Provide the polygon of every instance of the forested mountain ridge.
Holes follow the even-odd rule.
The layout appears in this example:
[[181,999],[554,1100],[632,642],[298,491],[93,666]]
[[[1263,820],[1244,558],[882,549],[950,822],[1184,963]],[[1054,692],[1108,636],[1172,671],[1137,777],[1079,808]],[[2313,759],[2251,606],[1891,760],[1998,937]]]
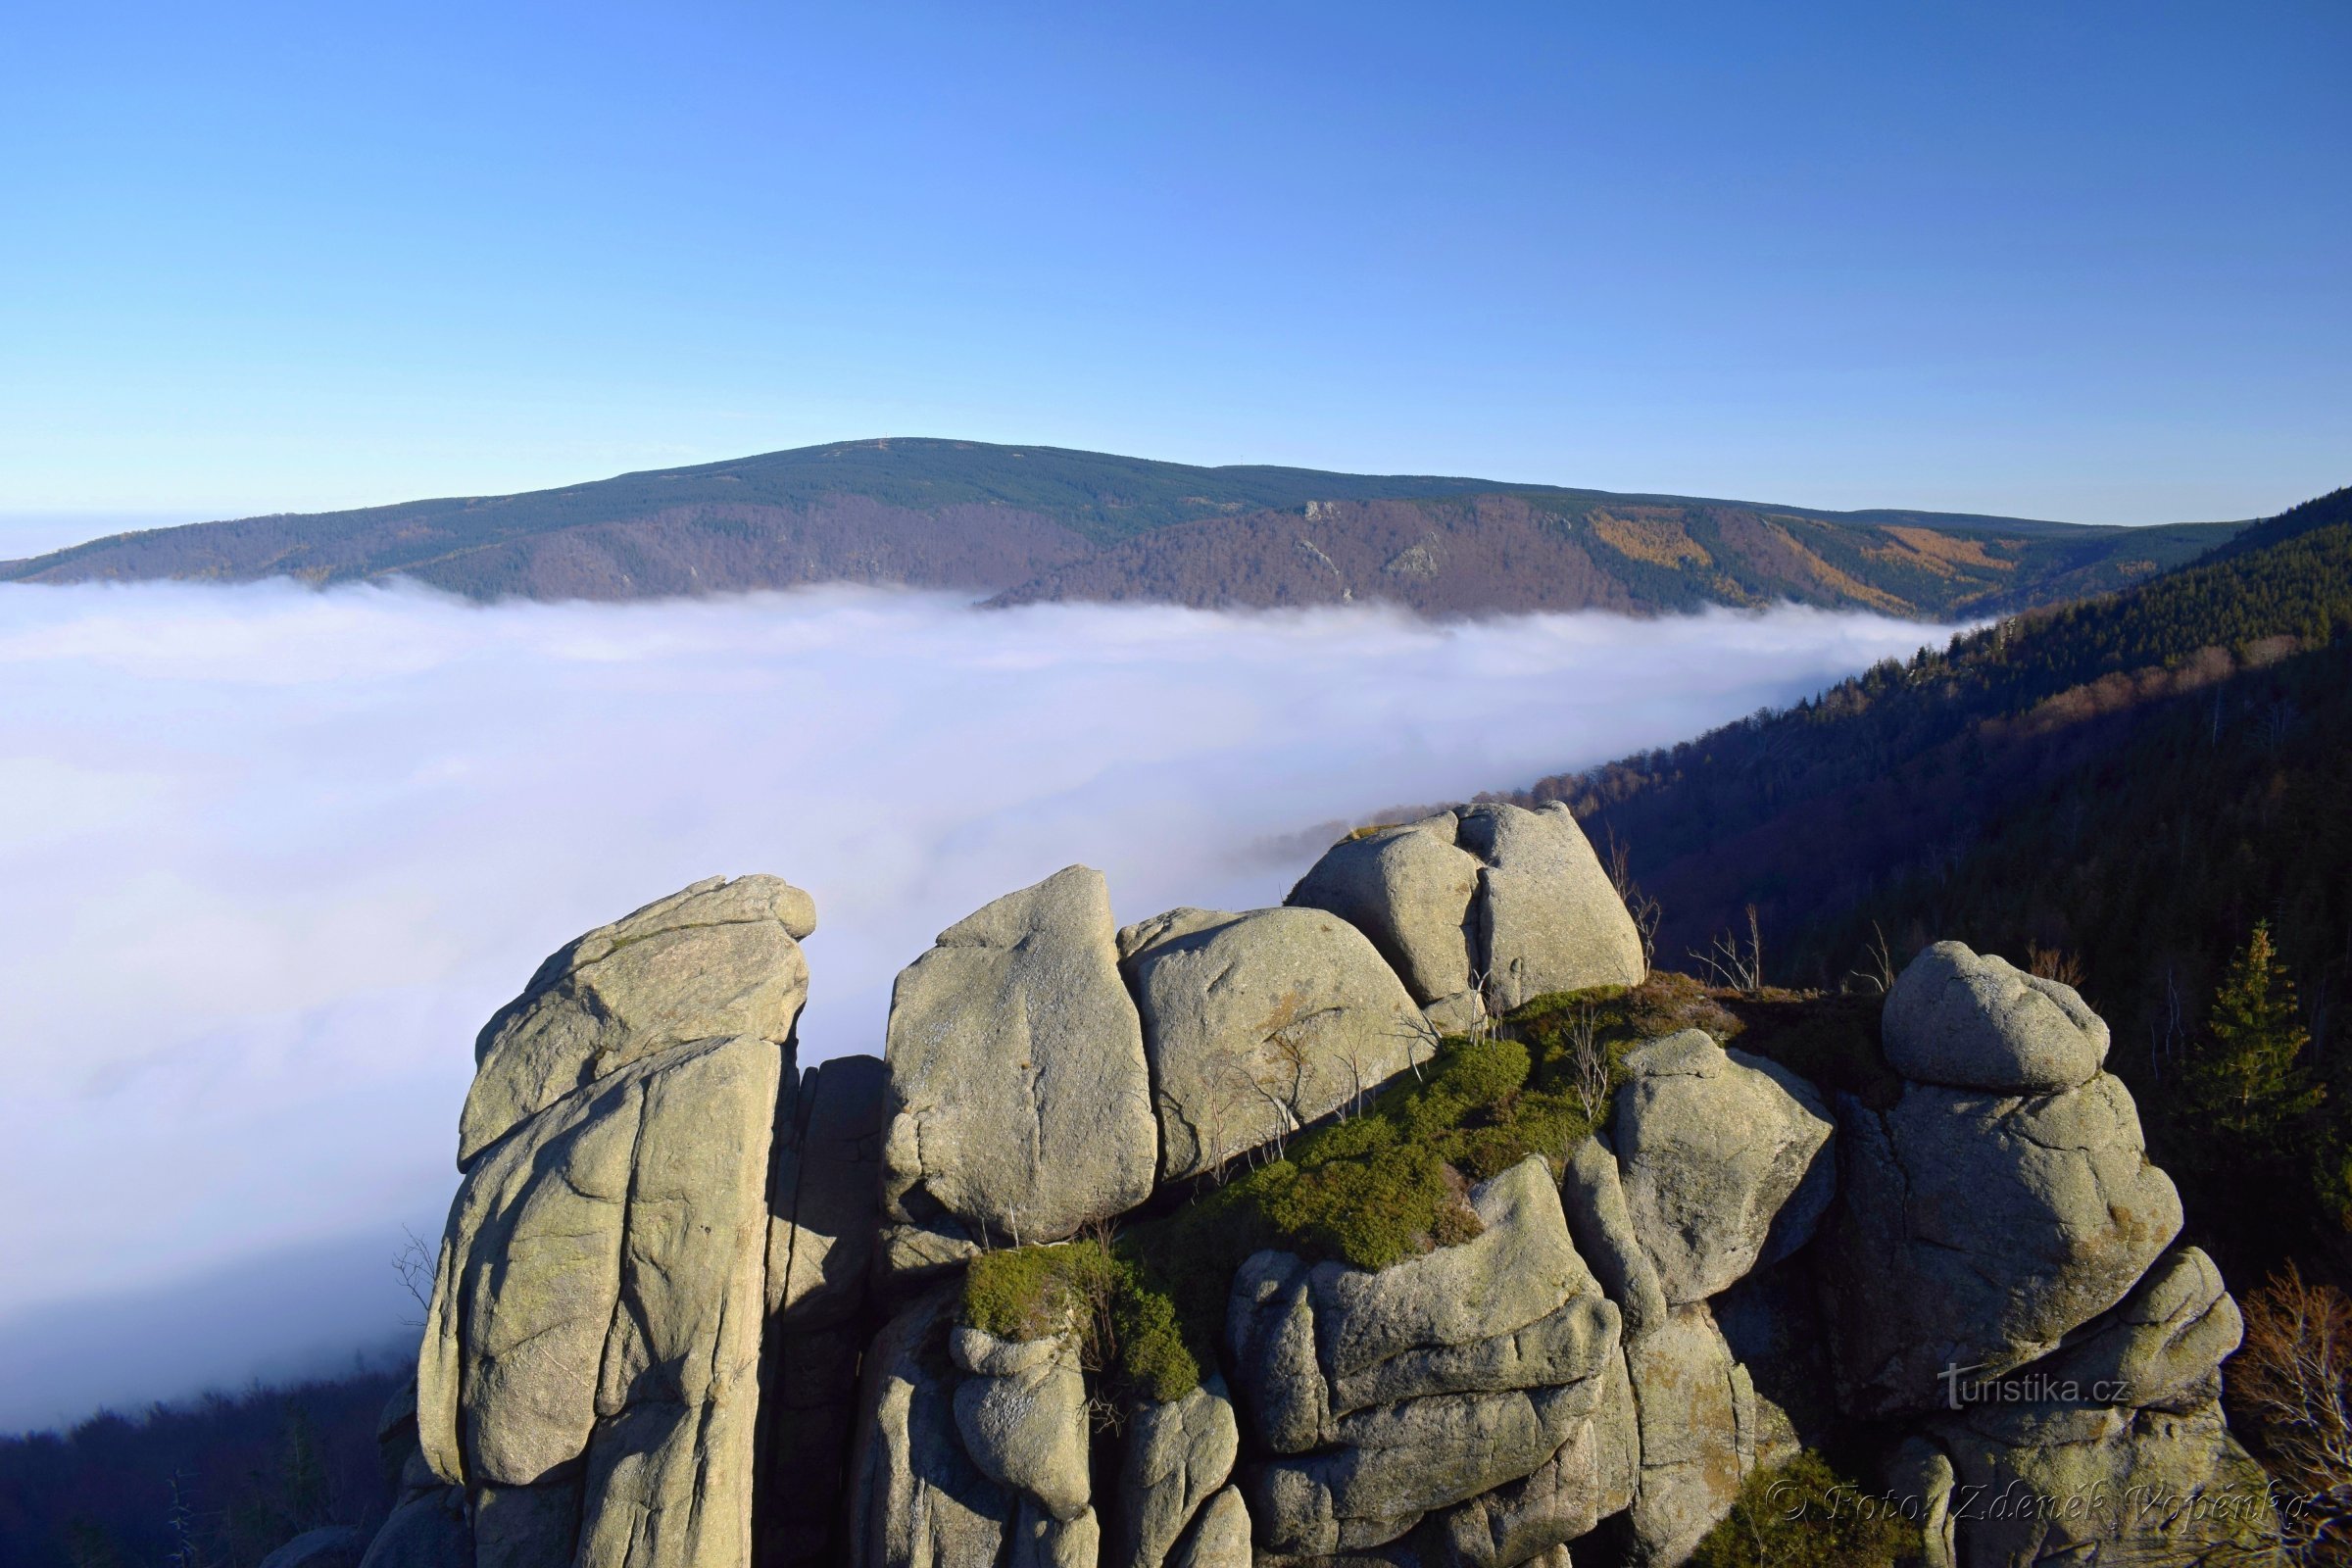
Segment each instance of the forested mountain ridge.
[[[2110,1066],[2132,1084],[2189,1197],[2192,1231],[2238,1269],[2340,1250],[2352,1205],[2352,1072],[2336,1022],[2352,970],[2352,497],[2344,489],[2247,529],[2242,541],[2123,594],[2010,619],[1874,669],[1788,711],[1760,714],[1668,750],[1544,781],[1511,799],[1570,801],[1597,845],[1618,845],[1625,876],[1658,901],[1661,960],[1718,954],[1724,933],[1744,948],[1752,906],[1766,976],[1781,984],[1873,987],[1930,940],[1946,937],[2072,974],[2115,1029]],[[2211,1051],[2215,1000],[2257,926],[2296,991],[2307,1044],[2292,1071],[2332,1093],[2258,1140],[2219,1134],[2191,1087]]]
[[842,582],[960,590],[1009,603],[1077,600],[1268,607],[1385,601],[1436,615],[1586,608],[1642,612],[1788,601],[1933,619],[1994,613],[2105,592],[2189,559],[2240,525],[2200,523],[2128,529],[1901,510],[1838,513],[1776,505],[1519,485],[1467,477],[1349,474],[1264,466],[1202,467],[1057,449],[921,439],[839,443],[513,496],[423,501],[342,513],[256,517],[114,536],[0,567],[0,580],[58,582],[166,578],[230,582],[284,575],[320,585],[406,576],[472,598],[628,599]]

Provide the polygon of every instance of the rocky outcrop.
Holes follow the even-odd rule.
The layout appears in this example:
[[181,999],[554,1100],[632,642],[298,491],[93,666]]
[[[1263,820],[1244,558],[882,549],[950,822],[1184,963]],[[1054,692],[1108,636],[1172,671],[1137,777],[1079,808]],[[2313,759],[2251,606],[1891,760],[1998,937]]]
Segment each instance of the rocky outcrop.
[[1456,846],[1458,819],[1446,813],[1423,821],[1383,829],[1335,844],[1289,894],[1288,905],[1334,912],[1365,933],[1440,1027],[1462,1028],[1484,1011],[1473,981],[1472,908],[1478,890],[1480,865],[1476,857]]
[[1245,1488],[1257,1540],[1271,1551],[1310,1555],[1381,1545],[1407,1534],[1425,1515],[1532,1475],[1566,1445],[1599,1402],[1618,1339],[1618,1315],[1575,1250],[1546,1165],[1534,1157],[1474,1190],[1469,1200],[1484,1228],[1475,1240],[1373,1272],[1261,1252],[1238,1277],[1228,1322],[1243,1406],[1257,1444],[1274,1457],[1245,1469]]
[[808,972],[797,943],[815,929],[814,906],[807,893],[771,875],[702,881],[573,941],[546,959],[523,992],[489,1020],[475,1044],[476,1074],[461,1118],[459,1164],[468,1166],[495,1140],[563,1097],[646,1056],[694,1041],[744,1035],[784,1048],[807,995]]
[[[1471,1045],[1424,1078],[1438,1023],[1466,1024],[1544,991],[1640,978],[1640,942],[1567,813],[1478,806],[1337,846],[1278,910],[1175,910],[1115,932],[1101,876],[1076,866],[962,920],[899,978],[886,1054],[795,1068],[808,897],[771,877],[702,883],[566,946],[484,1030],[416,1384],[386,1407],[378,1439],[398,1492],[365,1568],[1562,1568],[1594,1531],[1642,1568],[1676,1568],[1727,1515],[1745,1481],[1835,1436],[1883,1442],[1886,1477],[1925,1501],[1929,1565],[2218,1560],[2262,1530],[2260,1477],[2222,1420],[2222,1366],[2242,1325],[2209,1257],[2172,1245],[2181,1216],[2122,1084],[2099,1070],[2106,1031],[2070,991],[1944,943],[1907,968],[1885,1006],[1886,1056],[1901,1087],[1836,1103],[1788,1066],[1690,1030],[1623,1053],[1603,1132],[1565,1110],[1555,1055],[1517,1091],[1519,1040]],[[1316,1259],[1329,1238],[1254,1197],[1252,1252],[1175,1222],[1240,1161],[1273,1194],[1410,1187],[1421,1233],[1384,1269]],[[967,1323],[961,1269],[981,1250],[1019,1245],[974,1277],[1025,1339]],[[1149,1373],[1116,1360],[1126,1334],[1156,1346]],[[1509,1083],[1464,1108],[1462,1084],[1507,1067]],[[1367,1152],[1363,1167],[1315,1164],[1336,1149]],[[1313,1123],[1322,1156],[1283,1142]],[[1384,1084],[1404,1090],[1351,1125]]]
[[1148,1403],[1132,1417],[1123,1439],[1118,1494],[1122,1502],[1103,1568],[1159,1568],[1178,1556],[1180,1544],[1192,1537],[1231,1535],[1232,1526],[1211,1523],[1212,1503],[1237,1516],[1242,1561],[1248,1558],[1248,1517],[1240,1495],[1227,1485],[1239,1453],[1240,1433],[1223,1378],[1211,1374],[1202,1384],[1175,1400]]
[[451,1212],[419,1369],[419,1430],[425,1453],[441,1476],[466,1484],[480,1512],[482,1488],[568,1488],[577,1494],[582,1556],[600,1563],[739,1562],[749,1554],[754,1425],[767,1224],[766,1160],[783,1066],[771,1041],[738,1038],[672,1047],[559,1100],[490,1149],[468,1173]]
[[1980,956],[1958,942],[1940,942],[1927,949],[1905,968],[1887,995],[1882,1026],[1886,1057],[1898,1073],[1915,1082],[2007,1094],[2043,1094],[2081,1087],[2099,1071],[2109,1046],[2109,1029],[2070,986],[2016,969],[1998,956]]
[[1568,808],[1557,803],[1536,811],[1492,802],[1366,834],[1335,845],[1293,890],[1287,904],[1329,910],[1364,930],[1440,1029],[1462,1030],[1487,1011],[1506,1011],[1539,995],[1604,985],[1637,985],[1647,972],[1642,946],[1630,914]]
[[1626,1083],[1617,1093],[1613,1137],[1630,1225],[1650,1257],[1663,1298],[1674,1306],[1699,1301],[1729,1287],[1761,1263],[1775,1262],[1808,1241],[1834,1191],[1835,1162],[1824,1153],[1835,1128],[1819,1095],[1808,1083],[1778,1063],[1721,1047],[1701,1031],[1689,1030],[1640,1049],[1625,1060]]
[[1359,1105],[1395,1076],[1431,1057],[1437,1039],[1402,984],[1361,931],[1317,908],[1279,908],[1237,914],[1183,908],[1122,930],[1117,942],[1138,1002],[1159,1123],[1161,1180],[1177,1180],[1220,1170],[1230,1161],[1336,1111]]
[[1656,1268],[1635,1226],[1614,1149],[1603,1137],[1586,1138],[1571,1153],[1560,1184],[1563,1209],[1575,1243],[1608,1297],[1620,1307],[1622,1337],[1630,1341],[1665,1324],[1669,1307]]
[[849,1522],[853,1568],[1002,1568],[1014,1510],[1012,1494],[978,1469],[957,1436],[953,1372],[946,1348],[956,1304],[953,1286],[931,1290],[890,1321],[869,1348],[850,1464]]
[[1628,1523],[1637,1562],[1666,1565],[1685,1561],[1701,1537],[1729,1512],[1742,1482],[1757,1466],[1757,1424],[1752,1382],[1745,1368],[1735,1361],[1704,1302],[1677,1306],[1660,1329],[1624,1348],[1638,1417],[1641,1463]]
[[944,1239],[932,1251],[895,1253],[897,1265],[966,1254],[982,1243],[1053,1242],[1138,1204],[1152,1191],[1158,1140],[1139,1017],[1120,977],[1107,891],[1100,872],[1075,866],[985,906],[941,934],[935,947],[898,976],[888,1025],[889,1103],[883,1150],[883,1206],[886,1220]]
[[1889,1111],[1874,1112],[1849,1100],[1841,1106],[1841,1218],[1833,1250],[1838,1309],[1834,1343],[1842,1402],[1856,1414],[1887,1415],[1935,1409],[1947,1368],[1980,1368],[1994,1375],[2035,1359],[2124,1298],[2180,1230],[2182,1212],[2171,1181],[2147,1160],[2135,1109],[2122,1082],[2104,1073],[2077,1089],[2025,1099],[1913,1084]]
[[1486,804],[1460,810],[1457,843],[1483,860],[1475,908],[1473,956],[1490,1011],[1504,1013],[1541,995],[1601,986],[1638,984],[1647,974],[1642,941],[1625,905],[1565,803],[1554,803],[1533,811],[1502,803]]
[[2062,1499],[2065,1507],[1966,1509],[1957,1534],[1957,1560],[1970,1568],[2111,1554],[2132,1561],[2243,1560],[2262,1554],[2272,1537],[2269,1500],[2264,1474],[2228,1431],[2219,1405],[2221,1361],[2238,1346],[2242,1322],[2209,1258],[2193,1248],[2164,1258],[2121,1304],[2058,1353],[2001,1379],[1956,1382],[1952,1394],[1966,1408],[1936,1423],[1933,1435],[1954,1469],[1957,1486],[1976,1495]]
[[1067,1523],[1090,1511],[1091,1490],[1087,1394],[1074,1339],[1066,1334],[1026,1342],[1008,1343],[970,1327],[958,1327],[950,1334],[950,1355],[966,1376],[956,1387],[954,1398],[955,1421],[966,1451],[986,1476],[1001,1486],[1022,1494],[1054,1520]]

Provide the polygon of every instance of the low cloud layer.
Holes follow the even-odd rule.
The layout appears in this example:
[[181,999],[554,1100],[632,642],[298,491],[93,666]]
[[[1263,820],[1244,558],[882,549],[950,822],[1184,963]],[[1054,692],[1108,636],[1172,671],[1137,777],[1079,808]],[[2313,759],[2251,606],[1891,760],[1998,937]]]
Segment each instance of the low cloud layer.
[[474,1029],[562,941],[703,875],[773,870],[812,890],[819,909],[804,1059],[879,1049],[890,980],[945,924],[1073,860],[1104,869],[1122,920],[1181,903],[1245,906],[1276,902],[1317,848],[1311,826],[1465,795],[1678,739],[1919,645],[1920,626],[1800,610],[1646,620],[1556,614],[1440,626],[1367,610],[1259,615],[1061,605],[981,613],[941,596],[829,590],[687,604],[476,607],[406,590],[0,588],[0,1430],[187,1390],[390,1339],[415,1312],[388,1265],[407,1226],[437,1233]]

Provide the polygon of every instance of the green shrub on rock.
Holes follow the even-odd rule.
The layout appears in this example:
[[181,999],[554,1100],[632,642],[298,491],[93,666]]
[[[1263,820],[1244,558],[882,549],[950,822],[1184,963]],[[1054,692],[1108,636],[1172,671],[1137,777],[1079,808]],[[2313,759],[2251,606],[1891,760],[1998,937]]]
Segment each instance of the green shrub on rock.
[[1919,1523],[1906,1515],[1906,1502],[1864,1488],[1842,1474],[1820,1453],[1809,1448],[1780,1467],[1751,1474],[1742,1486],[1731,1513],[1701,1541],[1690,1560],[1693,1568],[1882,1568],[1922,1559],[1925,1544]]

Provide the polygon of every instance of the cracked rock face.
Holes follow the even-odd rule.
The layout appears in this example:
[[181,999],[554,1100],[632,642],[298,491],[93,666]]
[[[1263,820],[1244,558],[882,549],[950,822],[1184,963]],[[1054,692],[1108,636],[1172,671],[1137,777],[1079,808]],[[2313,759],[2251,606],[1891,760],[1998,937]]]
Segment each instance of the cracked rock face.
[[[2227,1430],[2220,1408],[2221,1362],[2238,1344],[2242,1322],[2209,1258],[2193,1247],[2171,1253],[2113,1311],[2057,1353],[2023,1370],[2025,1402],[1980,1403],[1934,1423],[1932,1438],[1954,1475],[1948,1511],[1956,1517],[1956,1560],[1970,1568],[2045,1561],[2214,1562],[2270,1559],[2270,1521],[2265,1475]],[[2029,1510],[1988,1506],[1986,1500],[2024,1495],[2053,1499],[2059,1506]]]
[[1240,1434],[1224,1381],[1212,1372],[1203,1383],[1176,1400],[1149,1403],[1130,1420],[1123,1442],[1118,1493],[1120,1502],[1105,1568],[1159,1568],[1178,1556],[1186,1537],[1219,1536],[1227,1527],[1208,1522],[1213,1503],[1238,1513],[1243,1563],[1248,1561],[1247,1507],[1227,1484],[1239,1453]]
[[1567,807],[1557,802],[1537,811],[1491,802],[1382,830],[1334,846],[1295,888],[1285,903],[1333,911],[1365,932],[1440,1028],[1461,1030],[1487,1012],[1505,1012],[1540,995],[1605,985],[1638,985],[1647,973],[1640,936],[1625,906]]
[[1638,1413],[1641,1466],[1629,1520],[1636,1562],[1662,1565],[1685,1561],[1706,1532],[1728,1514],[1746,1476],[1756,1468],[1758,1426],[1753,1387],[1746,1369],[1736,1361],[1704,1302],[1676,1307],[1660,1330],[1626,1348],[1625,1356]]
[[575,940],[547,958],[523,993],[490,1019],[475,1044],[477,1070],[461,1118],[460,1168],[469,1165],[491,1143],[558,1099],[638,1059],[691,1041],[748,1035],[784,1048],[807,996],[808,971],[797,942],[814,930],[815,912],[809,895],[773,875],[702,881]]
[[1575,1251],[1544,1161],[1532,1157],[1473,1191],[1470,1200],[1487,1229],[1472,1241],[1372,1272],[1268,1252],[1253,1255],[1236,1281],[1227,1326],[1252,1438],[1275,1458],[1245,1467],[1244,1490],[1260,1544],[1277,1553],[1313,1555],[1382,1545],[1409,1533],[1424,1515],[1533,1475],[1568,1444],[1604,1396],[1606,1364],[1617,1354],[1618,1315]]
[[1497,802],[1461,809],[1458,843],[1484,860],[1475,921],[1473,957],[1483,978],[1488,1010],[1504,1013],[1539,996],[1604,985],[1637,985],[1647,975],[1641,938],[1624,904],[1567,806],[1558,802],[1533,811]]
[[1099,871],[1076,865],[985,906],[941,934],[936,946],[899,976],[888,1021],[889,1115],[883,1148],[885,1218],[928,1231],[952,1256],[957,1241],[1054,1241],[1140,1203],[1151,1192],[1157,1161],[1157,1137],[1140,1021],[1119,973],[1107,890]]
[[1886,1113],[1841,1102],[1841,1212],[1830,1251],[1838,1307],[1834,1341],[1841,1401],[1850,1413],[1878,1415],[1933,1410],[1943,1396],[1946,1367],[1979,1368],[1992,1376],[2047,1354],[2063,1337],[2118,1303],[2172,1242],[2182,1222],[2179,1198],[2169,1178],[2147,1161],[2134,1104],[2121,1081],[2103,1073],[2078,1089],[2028,1099],[1913,1084]]
[[1178,1180],[1220,1169],[1227,1161],[1344,1107],[1355,1105],[1434,1052],[1437,1039],[1406,990],[1363,932],[1318,908],[1279,908],[1237,914],[1183,908],[1121,931],[1119,943],[1140,1009],[1160,1124],[1162,1180]]
[[2098,1073],[2109,1046],[2109,1029],[2070,986],[2018,970],[1996,956],[1979,956],[1960,943],[1947,941],[1932,945],[1907,966],[1886,997],[1882,1025],[1886,1059],[1906,1080],[2011,1094],[2048,1093],[2082,1086]]
[[1478,1013],[1480,1005],[1472,984],[1471,910],[1478,891],[1480,864],[1476,857],[1455,846],[1457,820],[1448,812],[1422,822],[1385,829],[1333,846],[1290,893],[1287,905],[1331,911],[1363,931],[1402,980],[1418,1004]]
[[576,1533],[583,1560],[615,1564],[719,1564],[745,1561],[751,1549],[751,1491],[767,1222],[767,1152],[784,1063],[771,1041],[742,1037],[669,1048],[558,1100],[488,1151],[468,1172],[449,1216],[419,1366],[418,1434],[426,1456],[441,1477],[466,1485],[474,1502],[477,1556],[495,1560],[501,1541],[542,1549]]
[[1674,1306],[1704,1299],[1729,1287],[1759,1265],[1783,1258],[1810,1238],[1835,1190],[1835,1163],[1826,1152],[1835,1127],[1817,1092],[1804,1080],[1774,1061],[1722,1048],[1701,1031],[1689,1030],[1635,1051],[1625,1060],[1627,1080],[1616,1096],[1613,1137],[1630,1225],[1651,1259],[1666,1301]]
[[850,1467],[849,1512],[855,1568],[1002,1568],[1015,1513],[1012,1495],[976,1466],[958,1437],[954,1409],[955,1373],[945,1346],[956,1311],[956,1292],[953,1286],[935,1289],[906,1307],[882,1330],[867,1352]]
[[779,1568],[814,1568],[839,1561],[839,1497],[856,1402],[858,1359],[868,1328],[864,1311],[879,1227],[879,1167],[884,1087],[883,1063],[876,1057],[853,1054],[811,1066],[785,1094],[771,1165],[759,1467],[760,1478],[792,1478],[789,1485],[764,1484],[757,1517],[761,1562]]

